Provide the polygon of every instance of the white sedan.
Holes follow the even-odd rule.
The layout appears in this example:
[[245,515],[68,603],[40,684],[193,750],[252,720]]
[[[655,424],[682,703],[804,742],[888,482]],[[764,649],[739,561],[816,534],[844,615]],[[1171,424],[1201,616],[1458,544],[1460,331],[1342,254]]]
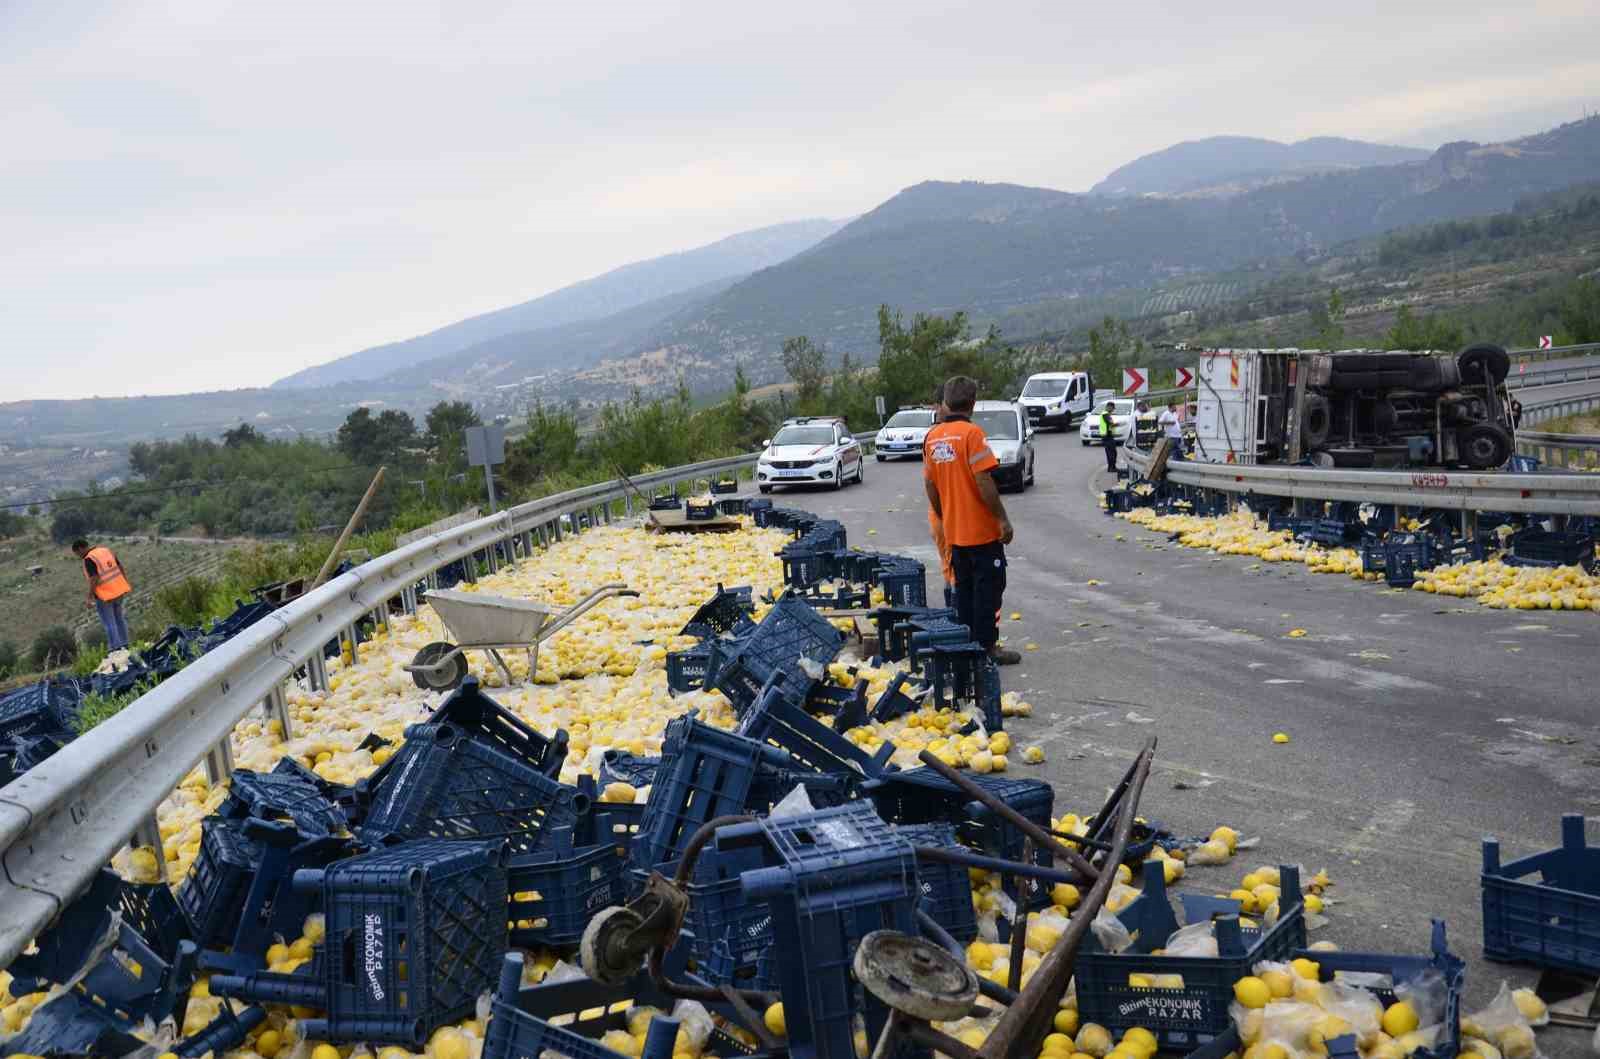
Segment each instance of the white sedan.
[[852,436],[842,421],[831,419],[810,419],[787,422],[765,445],[757,464],[757,483],[760,493],[769,493],[777,485],[822,484],[840,488],[847,482],[860,484],[864,479],[864,460],[861,446]]
[[914,456],[920,458],[925,437],[933,425],[933,412],[930,408],[900,409],[888,420],[875,437],[876,458],[880,463],[891,456]]

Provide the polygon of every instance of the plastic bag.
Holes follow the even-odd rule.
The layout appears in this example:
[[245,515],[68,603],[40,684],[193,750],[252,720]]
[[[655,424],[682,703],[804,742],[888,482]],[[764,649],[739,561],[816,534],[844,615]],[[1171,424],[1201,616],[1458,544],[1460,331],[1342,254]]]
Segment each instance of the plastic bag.
[[1316,1005],[1294,1001],[1275,1000],[1262,1009],[1260,1041],[1279,1043],[1292,1053],[1306,1050],[1311,1033],[1326,1016],[1324,1011]]
[[1487,1007],[1470,1015],[1463,1016],[1461,1022],[1463,1035],[1478,1036],[1496,1045],[1507,1059],[1531,1059],[1540,1053],[1531,1026],[1516,1002],[1508,982],[1502,981],[1499,991]]
[[1102,907],[1089,927],[1102,947],[1108,953],[1119,953],[1131,946],[1133,941],[1132,935],[1118,917],[1107,909]]
[[1029,916],[1026,935],[1026,947],[1044,954],[1054,948],[1067,928],[1068,918],[1052,910],[1045,910]]
[[681,998],[672,1009],[672,1017],[680,1022],[679,1036],[692,1043],[694,1053],[703,1050],[713,1031],[714,1025],[710,1014],[703,1004],[697,1001]]
[[1207,840],[1188,853],[1186,864],[1193,866],[1210,866],[1223,864],[1229,861],[1232,854],[1225,842],[1214,840]]
[[1323,1010],[1344,1020],[1358,1039],[1358,1044],[1366,1048],[1375,1042],[1381,1029],[1382,1004],[1370,991],[1340,981],[1325,984],[1321,992]]
[[1164,947],[1164,955],[1175,957],[1217,957],[1219,952],[1212,922],[1208,920],[1183,927],[1173,933],[1167,940]]
[[1419,1027],[1424,1029],[1435,1026],[1443,1021],[1448,989],[1441,972],[1432,967],[1425,967],[1413,976],[1396,984],[1394,991],[1398,1000],[1410,1003],[1418,1017]]
[[808,791],[804,784],[798,784],[774,806],[769,814],[770,819],[779,820],[813,813],[815,810],[810,800]]

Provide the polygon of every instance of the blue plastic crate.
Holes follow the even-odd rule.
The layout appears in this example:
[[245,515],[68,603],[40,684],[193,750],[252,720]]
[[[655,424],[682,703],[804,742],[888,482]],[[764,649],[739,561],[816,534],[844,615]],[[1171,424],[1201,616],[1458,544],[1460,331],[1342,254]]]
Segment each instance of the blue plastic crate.
[[[1213,919],[1219,950],[1218,958],[1151,956],[1152,949],[1162,948],[1179,923],[1168,900],[1161,862],[1149,861],[1143,867],[1143,893],[1117,915],[1136,937],[1132,946],[1121,953],[1106,953],[1091,934],[1085,937],[1074,971],[1081,1019],[1105,1026],[1115,1036],[1137,1025],[1154,1032],[1162,1049],[1189,1053],[1230,1030],[1234,983],[1262,960],[1286,962],[1307,944],[1298,869],[1281,866],[1280,920],[1269,930],[1239,926],[1237,902],[1183,894],[1186,923]],[[1156,988],[1129,985],[1129,974],[1182,976],[1183,988]]]
[[[550,1054],[575,1059],[632,1059],[629,1055],[603,1047],[598,1040],[608,1031],[626,1028],[627,1010],[632,1006],[651,1006],[670,1011],[674,1003],[643,973],[619,986],[606,986],[583,977],[521,989],[524,955],[515,952],[506,954],[493,999],[481,1059],[539,1059]],[[767,1053],[756,1053],[716,1028],[705,1051],[721,1056],[766,1059]],[[677,1024],[671,1023],[648,1040],[641,1059],[671,1059]],[[670,977],[682,978],[681,968],[670,966],[666,969]]]
[[644,869],[678,860],[696,829],[718,816],[743,812],[760,763],[766,761],[784,768],[791,763],[786,754],[738,734],[726,732],[703,723],[692,713],[669,721],[664,733],[662,757],[629,859],[633,866]]
[[972,642],[971,630],[965,625],[955,620],[953,613],[950,617],[932,615],[908,621],[906,657],[912,668],[920,672],[926,672],[928,665],[928,657],[934,644],[968,644]]
[[407,741],[378,774],[378,781],[370,787],[371,802],[361,834],[368,843],[388,843],[425,838],[465,840],[506,839],[518,853],[538,850],[545,830],[573,826],[589,809],[589,796],[540,772],[525,759],[450,723],[431,723],[407,728]]
[[296,873],[295,888],[320,893],[328,931],[307,972],[288,975],[269,972],[211,977],[213,994],[265,1003],[304,1005],[326,1011],[326,1017],[302,1020],[302,1031],[310,1038],[398,1043],[419,1051],[434,1030],[472,1014],[478,996],[493,987],[507,943],[507,851],[504,844],[422,840],[338,862],[327,869]]
[[[659,756],[634,755],[624,751],[609,749],[603,753],[599,769],[598,782],[602,787],[612,782],[625,782],[637,788],[648,786],[653,783],[661,761]],[[597,810],[604,805],[596,805]]]
[[853,1023],[858,1014],[865,1017],[868,1039],[876,1041],[888,1016],[885,1008],[856,984],[851,969],[856,947],[867,934],[882,928],[916,935],[915,907],[918,894],[915,859],[911,844],[875,814],[868,803],[858,802],[782,820],[768,819],[718,830],[718,848],[736,848],[752,841],[762,841],[770,867],[743,873],[744,896],[771,901],[776,948],[785,955],[776,968],[784,1002],[790,1054],[828,1059],[855,1059]]
[[926,606],[926,572],[923,563],[913,560],[901,560],[886,567],[877,574],[876,581],[884,590],[887,604],[897,606]]
[[908,657],[910,650],[910,636],[919,629],[916,622],[940,619],[955,623],[956,612],[953,608],[901,607],[884,606],[874,611],[873,619],[877,629],[880,656],[887,661],[901,661]]
[[895,747],[888,742],[874,755],[810,715],[804,707],[812,681],[802,676],[792,681],[789,673],[780,670],[763,688],[753,707],[742,718],[737,730],[741,735],[786,751],[792,760],[813,771],[854,776],[877,776],[885,771]]
[[[1319,975],[1323,981],[1332,981],[1339,972],[1387,975],[1396,986],[1426,970],[1438,971],[1446,985],[1446,1000],[1441,1035],[1431,1048],[1420,1048],[1409,1054],[1417,1059],[1455,1059],[1460,1050],[1460,1016],[1465,974],[1465,963],[1448,951],[1445,922],[1435,919],[1432,923],[1430,956],[1410,956],[1341,951],[1323,952],[1302,949],[1293,954],[1313,960],[1319,965]],[[1391,989],[1378,988],[1373,991],[1386,1007],[1398,999]]]
[[1434,539],[1427,534],[1413,533],[1396,534],[1391,532],[1383,541],[1385,582],[1392,587],[1409,587],[1415,583],[1417,572],[1432,568],[1438,564]]
[[232,819],[251,817],[264,820],[290,819],[302,833],[311,836],[331,836],[347,831],[349,823],[344,814],[317,785],[292,772],[258,773],[240,768],[231,777],[228,797],[219,808],[220,815]]
[[1483,841],[1482,898],[1485,956],[1493,960],[1528,963],[1592,976],[1600,974],[1600,849],[1586,844],[1583,814],[1564,814],[1561,821],[1561,846],[1502,864],[1498,839],[1488,838]]
[[626,902],[625,868],[626,849],[612,840],[574,848],[570,832],[554,839],[553,848],[513,856],[507,864],[511,944],[523,947],[574,945],[581,939],[584,928],[597,911]]
[[202,948],[218,948],[230,943],[235,933],[236,918],[243,907],[264,852],[262,844],[244,835],[243,823],[212,816],[203,821],[200,847],[190,871],[177,891],[177,900],[187,922],[190,934]]
[[715,645],[709,641],[684,650],[668,653],[666,657],[667,682],[670,694],[680,694],[704,688],[712,662],[716,655]]
[[754,610],[753,591],[750,586],[740,586],[729,589],[719,582],[712,598],[698,608],[696,612],[680,631],[680,635],[691,635],[704,637],[732,632],[744,625],[754,625],[749,619]]
[[0,697],[0,740],[44,734],[58,735],[69,741],[75,733],[73,724],[81,698],[81,689],[75,680],[47,679],[18,689]]
[[762,852],[754,848],[723,850],[707,847],[697,857],[691,882],[688,887],[689,909],[684,923],[691,933],[690,952],[698,962],[710,960],[717,945],[724,946],[734,968],[752,969],[773,943],[771,908],[766,900],[746,899],[741,886],[742,873],[764,867]]
[[[964,943],[978,937],[977,917],[972,900],[971,876],[966,866],[918,859],[917,871],[921,908],[955,939]],[[962,846],[955,826],[946,823],[898,826],[896,830],[914,846],[962,850]]]
[[824,665],[832,661],[843,645],[844,635],[801,599],[789,595],[775,603],[748,638],[730,652],[719,667],[710,683],[728,697],[738,713],[748,709],[774,672],[793,666],[803,657]]
[[1541,462],[1538,458],[1521,454],[1513,453],[1508,462],[1507,471],[1514,474],[1528,474],[1538,472]]
[[798,786],[805,786],[810,803],[817,808],[842,804],[855,796],[857,786],[850,776],[840,773],[825,773],[803,768],[781,768],[762,765],[748,797],[747,806],[750,812],[765,813]]
[[889,721],[919,708],[921,700],[918,687],[911,689],[911,693],[907,693],[907,686],[913,679],[912,674],[899,671],[873,706],[870,715],[872,720],[880,722]]
[[769,944],[755,960],[741,959],[735,955],[733,949],[725,942],[714,943],[708,957],[696,958],[698,978],[714,986],[729,985],[742,989],[777,993],[779,989],[778,974],[779,957],[774,947]]
[[[884,818],[902,826],[944,822],[955,826],[962,844],[975,851],[1018,862],[1022,861],[1027,844],[1027,835],[976,801],[969,800],[965,792],[930,768],[921,767],[887,774],[863,784],[864,793]],[[1028,820],[1049,831],[1055,790],[1042,780],[988,775],[974,775],[968,777]],[[1034,862],[1046,867],[1054,865],[1053,853],[1047,848],[1035,848]],[[1049,903],[1046,887],[1031,887],[1033,895],[1030,905],[1037,908]],[[1008,879],[1006,889],[1015,899],[1022,884]]]
[[933,697],[935,704],[963,710],[975,709],[981,714],[985,727],[991,734],[1003,730],[1002,691],[998,666],[983,647],[974,642],[960,643],[937,642],[930,644],[924,657],[933,686]]
[[482,692],[477,678],[468,676],[462,684],[427,720],[428,725],[449,724],[475,741],[494,746],[551,778],[559,776],[568,752],[568,733],[560,728],[550,738],[542,735]]
[[1514,533],[1511,539],[1509,551],[1504,560],[1508,565],[1550,567],[1576,565],[1591,573],[1596,569],[1595,550],[1596,539],[1593,534],[1583,530],[1549,531],[1535,526]]
[[688,498],[683,501],[683,512],[686,521],[711,521],[719,516],[719,508],[713,499]]

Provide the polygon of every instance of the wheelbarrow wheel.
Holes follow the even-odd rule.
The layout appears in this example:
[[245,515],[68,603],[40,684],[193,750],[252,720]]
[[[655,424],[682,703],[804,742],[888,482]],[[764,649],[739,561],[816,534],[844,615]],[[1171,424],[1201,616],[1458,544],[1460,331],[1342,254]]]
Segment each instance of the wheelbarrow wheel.
[[414,681],[419,688],[438,691],[453,690],[461,684],[467,675],[467,663],[464,655],[456,651],[455,646],[447,642],[434,642],[423,647],[413,659],[413,665],[419,667],[440,667],[435,669],[413,671]]

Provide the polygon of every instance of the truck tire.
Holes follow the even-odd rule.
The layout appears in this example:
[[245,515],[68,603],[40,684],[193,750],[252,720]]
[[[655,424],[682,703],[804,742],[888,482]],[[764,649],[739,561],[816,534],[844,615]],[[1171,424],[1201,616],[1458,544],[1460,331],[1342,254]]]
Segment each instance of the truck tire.
[[1332,424],[1331,406],[1327,398],[1320,394],[1308,394],[1306,400],[1305,419],[1302,433],[1305,446],[1309,449],[1318,449],[1325,445],[1331,432]]
[[1462,380],[1468,383],[1495,384],[1503,382],[1509,373],[1510,359],[1504,347],[1491,344],[1480,344],[1469,347],[1458,356],[1457,360]]
[[1484,470],[1500,467],[1509,460],[1513,446],[1511,435],[1498,423],[1484,422],[1465,427],[1457,433],[1457,447],[1461,460],[1470,468]]

